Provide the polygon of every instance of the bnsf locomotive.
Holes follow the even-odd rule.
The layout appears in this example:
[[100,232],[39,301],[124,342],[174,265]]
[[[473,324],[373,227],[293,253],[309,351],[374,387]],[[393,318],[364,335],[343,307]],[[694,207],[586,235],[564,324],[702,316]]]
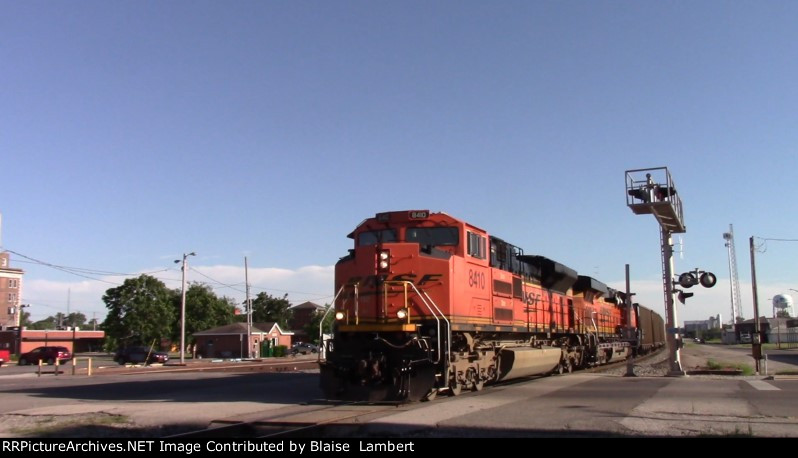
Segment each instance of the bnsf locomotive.
[[522,249],[489,234],[484,230],[446,214],[423,211],[385,212],[364,221],[348,236],[354,239],[354,248],[336,264],[334,309],[335,319],[333,337],[325,342],[326,359],[321,362],[321,386],[328,398],[371,401],[432,399],[439,391],[457,395],[464,389],[479,390],[487,383],[538,374],[564,372],[626,358],[632,353],[647,351],[664,343],[664,328],[661,316],[635,303],[629,324],[623,294],[562,264],[542,256],[525,254]]

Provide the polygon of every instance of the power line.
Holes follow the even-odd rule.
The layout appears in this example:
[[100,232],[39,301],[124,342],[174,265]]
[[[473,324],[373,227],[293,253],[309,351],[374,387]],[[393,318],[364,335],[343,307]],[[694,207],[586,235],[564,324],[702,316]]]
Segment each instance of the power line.
[[[117,286],[121,283],[104,280],[89,276],[90,275],[123,276],[133,276],[145,274],[161,273],[170,269],[164,269],[156,271],[139,274],[125,273],[120,273],[75,267],[64,266],[55,264],[37,259],[12,250],[5,248],[3,250],[26,259],[31,263],[48,267],[73,275],[92,280]],[[18,261],[24,263],[27,261]]]
[[204,277],[225,288],[229,288],[242,293],[245,293],[245,291],[234,287],[239,286],[243,283],[233,284],[227,284],[213,278],[209,276],[190,266],[189,265],[189,270],[195,272]]
[[762,242],[755,246],[756,251],[763,253],[767,251],[767,241],[782,242],[798,242],[798,239],[794,239],[772,238],[766,238],[753,236],[753,238],[761,241]]
[[[270,287],[260,286],[251,286],[249,287],[264,291],[270,290],[285,293],[299,294],[311,297],[316,297],[320,299],[325,298],[332,297],[334,296],[324,293],[315,293],[300,291],[284,290]],[[235,288],[243,283],[233,284],[227,284],[211,277],[201,272],[195,268],[189,266],[189,270],[193,271],[206,278],[226,288],[229,288],[242,293],[245,293],[245,291],[237,288]]]

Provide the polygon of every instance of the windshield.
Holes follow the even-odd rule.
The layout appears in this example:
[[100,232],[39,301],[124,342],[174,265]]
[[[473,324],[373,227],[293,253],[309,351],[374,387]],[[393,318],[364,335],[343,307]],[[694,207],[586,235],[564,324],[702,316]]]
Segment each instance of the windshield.
[[413,228],[408,228],[406,232],[406,242],[416,242],[421,245],[444,246],[456,246],[459,242],[459,235],[458,228],[454,227],[437,227],[433,228],[423,227],[417,227]]
[[383,229],[385,230],[370,231],[361,233],[358,238],[358,246],[365,246],[379,244],[377,243],[395,242],[397,238],[395,229]]

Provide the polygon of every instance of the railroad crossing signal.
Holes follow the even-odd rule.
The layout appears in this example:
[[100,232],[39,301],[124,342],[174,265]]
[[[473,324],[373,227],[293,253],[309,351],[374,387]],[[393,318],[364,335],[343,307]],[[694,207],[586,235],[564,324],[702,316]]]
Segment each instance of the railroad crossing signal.
[[[678,277],[678,281],[674,281],[674,286],[678,285],[684,288],[691,288],[691,287],[699,284],[706,288],[712,288],[717,282],[717,278],[713,273],[706,271],[702,271],[697,268],[695,270],[683,273]],[[687,293],[681,290],[675,289],[673,291],[678,293],[677,299],[684,305],[687,298],[692,297],[695,293]]]

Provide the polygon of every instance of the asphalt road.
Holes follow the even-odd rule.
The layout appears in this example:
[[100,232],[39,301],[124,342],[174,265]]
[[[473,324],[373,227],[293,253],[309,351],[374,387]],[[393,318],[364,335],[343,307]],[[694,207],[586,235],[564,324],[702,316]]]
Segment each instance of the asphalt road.
[[[275,363],[227,363],[234,370],[223,372],[215,363],[205,362],[179,367],[124,367],[115,365],[95,371],[95,376],[61,374],[55,377],[53,365],[40,378],[30,366],[21,371],[10,371],[11,367],[0,369],[0,437],[38,436],[52,433],[59,437],[85,434],[120,437],[150,437],[206,427],[210,422],[227,416],[247,414],[299,403],[320,396],[317,374],[308,373],[302,368],[315,363],[315,357],[281,359]],[[84,432],[86,421],[105,424]]]
[[[348,434],[388,436],[429,437],[587,436],[730,435],[775,437],[798,436],[798,380],[766,380],[762,377],[649,377],[627,378],[603,374],[577,374],[562,376],[531,378],[455,397],[440,396],[433,403],[418,403],[362,421]],[[61,437],[157,437],[205,427],[211,422],[227,419],[277,417],[300,404],[319,404],[318,370],[302,370],[303,360],[312,366],[315,358],[282,359],[283,365],[263,368],[266,372],[246,373],[254,365],[242,362],[233,372],[195,372],[201,366],[181,368],[109,368],[99,376],[36,376],[32,373],[12,373],[0,368],[0,437],[42,437],[50,435]],[[692,344],[683,351],[683,365],[711,356],[722,360],[738,358],[751,360],[744,348]],[[797,350],[779,356],[796,362]]]

